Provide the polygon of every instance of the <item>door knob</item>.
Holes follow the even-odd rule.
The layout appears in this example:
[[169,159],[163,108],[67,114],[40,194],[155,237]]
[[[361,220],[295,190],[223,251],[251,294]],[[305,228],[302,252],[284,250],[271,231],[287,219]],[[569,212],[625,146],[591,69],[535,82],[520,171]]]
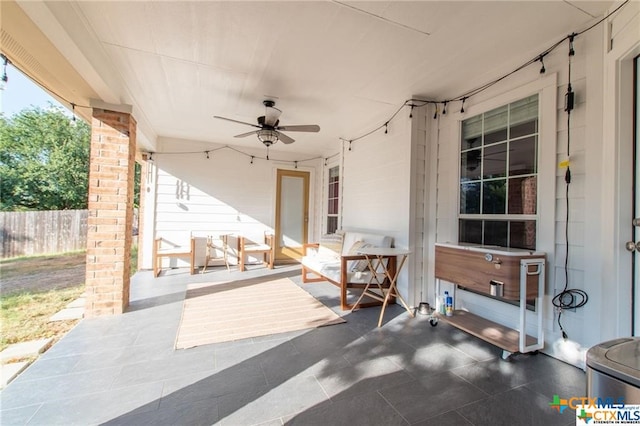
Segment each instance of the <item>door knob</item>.
[[628,241],[625,245],[625,247],[629,252],[640,251],[640,241],[636,243],[635,243],[632,241]]

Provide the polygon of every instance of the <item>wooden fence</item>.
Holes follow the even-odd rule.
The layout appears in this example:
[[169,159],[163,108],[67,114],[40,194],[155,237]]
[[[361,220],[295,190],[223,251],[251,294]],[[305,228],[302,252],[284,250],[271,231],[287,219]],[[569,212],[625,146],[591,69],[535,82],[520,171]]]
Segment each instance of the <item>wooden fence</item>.
[[61,210],[55,211],[5,212],[0,212],[0,218],[2,225],[2,234],[0,244],[2,248],[2,258],[7,258],[19,256],[67,252],[85,250],[87,242],[87,226],[88,210]]

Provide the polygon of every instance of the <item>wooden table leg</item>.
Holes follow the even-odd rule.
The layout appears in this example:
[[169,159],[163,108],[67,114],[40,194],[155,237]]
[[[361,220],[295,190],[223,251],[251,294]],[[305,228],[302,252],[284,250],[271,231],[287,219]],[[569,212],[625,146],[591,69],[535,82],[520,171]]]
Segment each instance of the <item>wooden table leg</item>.
[[[381,326],[384,314],[385,309],[388,303],[389,299],[392,295],[398,297],[404,307],[412,318],[415,317],[413,313],[397,290],[397,278],[408,255],[404,255],[400,263],[396,269],[395,276],[392,278],[387,268],[383,265],[385,274],[390,281],[390,285],[384,299],[379,319],[378,326],[379,327]],[[380,260],[380,256],[378,256],[378,260]]]

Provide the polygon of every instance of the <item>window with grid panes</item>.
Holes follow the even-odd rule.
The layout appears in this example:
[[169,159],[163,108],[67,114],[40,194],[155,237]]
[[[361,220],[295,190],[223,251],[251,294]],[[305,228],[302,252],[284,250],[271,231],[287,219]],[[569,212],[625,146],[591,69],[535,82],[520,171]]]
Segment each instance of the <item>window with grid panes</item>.
[[459,218],[459,242],[529,249],[536,249],[537,210],[538,136],[539,129],[538,96],[537,94],[462,121],[460,153]]
[[339,166],[336,166],[329,169],[328,186],[327,210],[326,233],[329,234],[335,233],[338,228],[339,204]]

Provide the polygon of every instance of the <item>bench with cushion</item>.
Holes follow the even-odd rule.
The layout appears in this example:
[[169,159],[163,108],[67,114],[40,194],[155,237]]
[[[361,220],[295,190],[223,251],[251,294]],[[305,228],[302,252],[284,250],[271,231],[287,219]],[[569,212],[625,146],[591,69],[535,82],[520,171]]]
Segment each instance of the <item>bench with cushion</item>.
[[[350,309],[354,306],[347,301],[349,288],[364,288],[372,277],[365,255],[357,254],[359,250],[368,247],[391,247],[393,241],[392,237],[371,233],[348,231],[343,231],[333,234],[324,235],[318,243],[305,244],[303,248],[303,256],[301,260],[302,270],[302,283],[308,283],[322,281],[328,281],[340,288],[340,301],[342,310]],[[396,267],[396,256],[390,256],[385,258],[388,263],[390,274],[394,276]],[[388,280],[380,270],[377,279],[383,283],[383,287],[388,287]],[[379,301],[362,303],[360,307],[380,305]]]

